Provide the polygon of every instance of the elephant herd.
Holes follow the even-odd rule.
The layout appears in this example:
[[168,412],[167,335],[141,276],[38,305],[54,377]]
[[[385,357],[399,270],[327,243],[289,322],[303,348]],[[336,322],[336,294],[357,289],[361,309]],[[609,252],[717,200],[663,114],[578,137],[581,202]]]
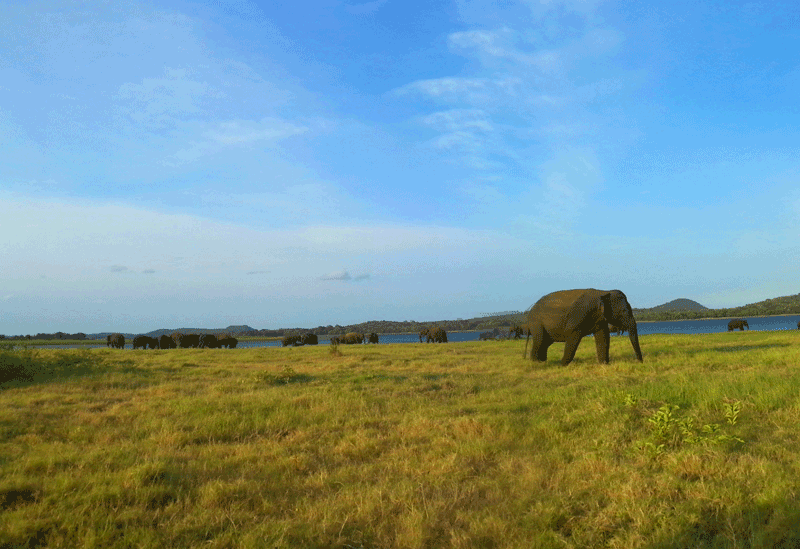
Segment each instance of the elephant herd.
[[334,336],[330,338],[330,345],[349,344],[357,344],[372,343],[376,344],[379,343],[379,334],[372,332],[366,335],[362,333],[355,332],[351,332],[341,336]]
[[291,335],[283,337],[282,342],[282,346],[293,346],[314,345],[318,345],[318,336],[312,333],[307,333],[302,335]]
[[[169,336],[165,334],[157,338],[143,335],[135,336],[133,340],[133,349],[163,349],[186,348],[236,348],[239,340],[228,333],[218,336],[214,334],[184,334],[176,332]],[[123,349],[125,345],[125,339],[124,335],[118,333],[107,336],[107,347]]]

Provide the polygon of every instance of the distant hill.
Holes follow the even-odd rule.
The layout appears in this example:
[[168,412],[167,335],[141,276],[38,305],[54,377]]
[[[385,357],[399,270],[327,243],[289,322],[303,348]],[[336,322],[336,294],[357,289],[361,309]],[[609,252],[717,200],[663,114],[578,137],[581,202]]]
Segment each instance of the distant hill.
[[[634,309],[634,315],[637,320],[656,321],[681,320],[707,318],[742,317],[800,314],[800,293],[766,300],[742,306],[730,308],[709,309],[692,300],[680,299],[655,307],[647,309]],[[672,306],[677,303],[682,304],[695,304],[695,309],[682,306]]]
[[634,313],[639,312],[649,312],[672,311],[698,311],[709,310],[708,308],[693,300],[684,298],[680,298],[658,306],[647,309],[634,309]]

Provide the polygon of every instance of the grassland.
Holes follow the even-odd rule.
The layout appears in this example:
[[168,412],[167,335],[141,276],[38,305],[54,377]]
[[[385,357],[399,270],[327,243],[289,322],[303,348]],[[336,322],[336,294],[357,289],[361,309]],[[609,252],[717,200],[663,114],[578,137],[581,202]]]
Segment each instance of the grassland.
[[414,344],[332,347],[130,351],[96,349],[0,351],[0,547],[477,548],[569,548],[796,547],[800,541],[800,332],[751,332],[640,337],[645,363],[636,363],[627,338],[612,338],[611,365],[597,365],[591,339],[583,342],[572,365],[560,367],[561,344],[552,346],[548,364],[534,364],[521,358],[522,342],[498,341],[437,345]]

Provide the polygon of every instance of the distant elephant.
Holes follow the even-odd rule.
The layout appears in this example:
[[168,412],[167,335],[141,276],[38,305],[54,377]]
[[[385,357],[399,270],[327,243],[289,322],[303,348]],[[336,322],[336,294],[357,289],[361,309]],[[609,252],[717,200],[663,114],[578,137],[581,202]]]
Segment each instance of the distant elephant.
[[149,336],[144,335],[134,336],[133,343],[133,349],[138,349],[140,346],[143,350],[148,348],[153,349],[158,348],[159,343],[157,339]]
[[195,348],[199,347],[200,342],[200,338],[199,334],[193,333],[187,334],[182,334],[180,341],[180,348]]
[[203,334],[199,336],[199,348],[218,348],[219,346],[217,338],[215,334]]
[[371,332],[367,337],[367,342],[371,344],[378,344],[379,342],[379,336],[376,332]]
[[364,333],[351,332],[346,334],[341,339],[341,344],[363,344],[364,340]]
[[336,346],[340,344],[341,342],[341,338],[337,336],[334,336],[330,338],[330,344],[334,346]]
[[613,333],[617,335],[623,335],[625,331],[625,329],[621,327],[612,325],[613,324],[609,324],[609,329],[610,333]]
[[231,349],[236,348],[238,343],[238,339],[233,336],[229,334],[224,334],[218,338],[218,343],[219,347],[225,347]]
[[433,342],[438,343],[448,343],[446,331],[440,327],[435,327],[428,330],[427,339],[427,343]]
[[728,332],[733,331],[738,328],[740,331],[744,331],[745,326],[749,329],[748,321],[744,319],[734,319],[729,321],[728,326]]
[[509,338],[520,339],[524,331],[523,327],[519,325],[513,324],[509,329]]
[[125,343],[125,337],[119,333],[115,333],[107,337],[107,344],[114,348],[120,349],[124,349]]
[[[629,337],[638,362],[643,361],[639,344],[637,325],[630,306],[624,293],[618,290],[604,291],[593,289],[575,289],[554,292],[541,297],[526,313],[528,337],[532,342],[530,358],[542,362],[547,361],[547,350],[553,342],[565,342],[564,354],[561,363],[567,366],[573,359],[581,339],[588,334],[594,334],[598,363],[608,363],[610,342],[609,325],[620,326],[629,332]],[[527,354],[527,340],[524,355]]]
[[306,333],[301,336],[301,345],[318,345],[318,336],[312,333]]
[[282,346],[297,346],[302,345],[301,340],[301,336],[297,335],[287,335],[282,338]]
[[160,349],[173,349],[178,347],[174,339],[165,334],[160,336],[158,340]]

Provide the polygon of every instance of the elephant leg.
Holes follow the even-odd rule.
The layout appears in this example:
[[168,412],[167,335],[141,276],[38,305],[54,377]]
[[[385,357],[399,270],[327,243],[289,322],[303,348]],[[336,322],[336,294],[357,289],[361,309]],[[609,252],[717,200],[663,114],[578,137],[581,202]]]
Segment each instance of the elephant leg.
[[579,331],[574,333],[568,336],[565,342],[564,354],[561,362],[562,366],[566,366],[573,360],[577,350],[579,344],[582,337]]
[[[547,358],[547,350],[552,341],[548,341],[549,337],[546,333],[543,326],[540,324],[538,325],[533,325],[530,330],[531,349],[530,354],[531,360],[537,360],[543,363]],[[527,347],[527,339],[526,341],[526,349]]]
[[594,334],[598,362],[602,364],[609,364],[609,359],[610,335],[606,330],[602,330]]

